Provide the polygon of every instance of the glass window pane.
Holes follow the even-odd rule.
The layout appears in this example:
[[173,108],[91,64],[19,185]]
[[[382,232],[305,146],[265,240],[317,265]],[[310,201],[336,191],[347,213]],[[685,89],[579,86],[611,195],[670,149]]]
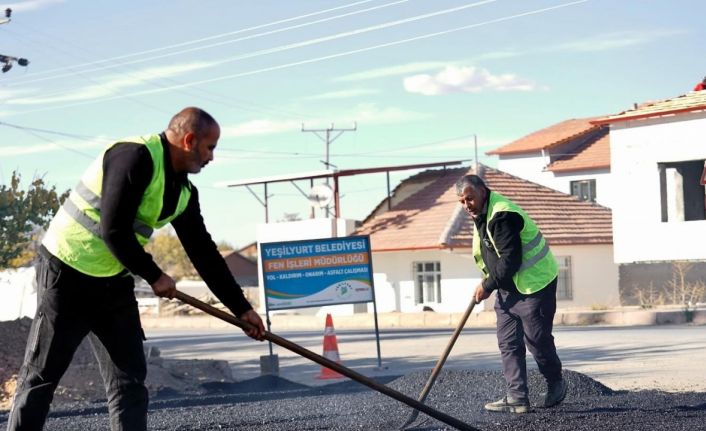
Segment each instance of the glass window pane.
[[437,303],[441,301],[440,290],[441,275],[440,270],[440,261],[431,261],[429,262],[414,262],[412,267],[413,271],[413,278],[415,281],[415,300],[417,304],[424,302],[435,302]]

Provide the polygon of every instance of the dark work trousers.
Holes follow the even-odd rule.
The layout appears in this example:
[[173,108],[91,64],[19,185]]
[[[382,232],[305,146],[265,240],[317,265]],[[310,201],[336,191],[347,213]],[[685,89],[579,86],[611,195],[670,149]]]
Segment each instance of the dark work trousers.
[[554,383],[562,378],[562,367],[561,362],[557,354],[552,333],[553,321],[556,309],[556,294],[557,278],[540,291],[530,295],[526,295],[501,289],[497,290],[495,308],[497,319],[497,337],[502,359],[503,372],[507,385],[507,395],[515,399],[528,399],[528,392],[526,362],[526,347],[532,353],[540,371],[548,383]]
[[37,272],[38,307],[31,327],[17,388],[8,422],[8,431],[21,430],[42,430],[55,390],[83,338],[88,335],[97,358],[106,389],[110,418],[111,430],[146,430],[148,395],[144,382],[146,375],[146,363],[143,351],[143,335],[135,296],[133,279],[129,276],[98,278],[87,276],[69,267],[43,249],[36,266]]

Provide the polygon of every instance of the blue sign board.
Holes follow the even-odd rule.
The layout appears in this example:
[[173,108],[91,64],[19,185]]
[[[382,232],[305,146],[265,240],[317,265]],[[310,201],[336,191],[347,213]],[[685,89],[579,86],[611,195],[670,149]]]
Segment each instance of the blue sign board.
[[261,243],[260,250],[266,302],[268,310],[314,307],[320,306],[373,301],[373,278],[369,236],[353,236],[349,237],[297,241]]

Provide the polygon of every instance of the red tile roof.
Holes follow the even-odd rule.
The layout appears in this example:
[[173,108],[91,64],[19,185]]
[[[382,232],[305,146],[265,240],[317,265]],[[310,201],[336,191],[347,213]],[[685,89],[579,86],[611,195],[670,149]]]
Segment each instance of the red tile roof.
[[524,137],[486,153],[489,155],[505,155],[537,152],[543,150],[549,149],[562,144],[599,129],[601,125],[597,125],[590,123],[598,117],[575,119],[567,120],[530,134]]
[[556,173],[595,169],[610,169],[610,140],[608,130],[587,142],[586,146],[581,149],[576,153],[567,155],[551,163],[546,169]]
[[598,125],[630,120],[635,120],[663,116],[674,115],[680,113],[700,111],[706,110],[706,91],[695,91],[674,98],[642,104],[636,108],[617,114],[593,120],[592,123]]
[[364,221],[361,227],[356,230],[356,234],[371,235],[371,246],[374,251],[382,249],[389,250],[398,249],[402,250],[430,248],[440,248],[441,243],[440,236],[445,229],[455,208],[459,206],[455,192],[455,184],[459,177],[467,173],[468,167],[442,170],[427,170],[406,179],[393,192],[397,193],[406,187],[422,187],[400,202],[394,204],[391,210],[387,210],[387,199],[383,200],[373,212]]
[[[471,248],[472,226],[470,220],[457,201],[455,182],[463,175],[474,172],[467,168],[425,171],[402,182],[419,180],[420,176],[436,179],[394,206],[391,210],[381,211],[387,207],[381,204],[363,223],[355,235],[370,235],[372,251],[382,251],[457,248]],[[597,204],[580,201],[576,198],[482,165],[481,174],[490,188],[508,197],[522,207],[537,223],[550,244],[557,245],[588,244],[612,244],[611,210]]]

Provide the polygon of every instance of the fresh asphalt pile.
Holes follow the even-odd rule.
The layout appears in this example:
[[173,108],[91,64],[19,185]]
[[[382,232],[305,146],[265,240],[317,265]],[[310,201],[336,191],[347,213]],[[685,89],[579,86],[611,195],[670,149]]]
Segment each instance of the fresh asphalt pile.
[[[347,380],[320,387],[308,387],[274,376],[263,376],[250,380],[233,383],[210,382],[202,385],[207,395],[186,397],[177,393],[159,396],[150,402],[149,430],[396,430],[408,418],[411,408],[353,381]],[[439,376],[425,403],[482,430],[551,430],[555,431],[610,430],[691,430],[706,429],[706,393],[668,393],[656,391],[614,391],[585,375],[567,370],[565,376],[569,383],[569,391],[564,404],[552,409],[537,409],[525,415],[502,414],[485,412],[483,406],[485,402],[498,399],[504,392],[504,381],[500,371],[444,370]],[[44,430],[109,430],[107,411],[103,403],[70,408],[54,407]],[[378,381],[416,399],[429,375],[429,371],[412,373],[405,376],[383,378]],[[421,414],[409,430],[426,431],[451,429],[444,424]],[[530,371],[530,389],[534,403],[545,388],[541,376],[535,371]],[[7,420],[7,412],[0,413],[0,429]]]

